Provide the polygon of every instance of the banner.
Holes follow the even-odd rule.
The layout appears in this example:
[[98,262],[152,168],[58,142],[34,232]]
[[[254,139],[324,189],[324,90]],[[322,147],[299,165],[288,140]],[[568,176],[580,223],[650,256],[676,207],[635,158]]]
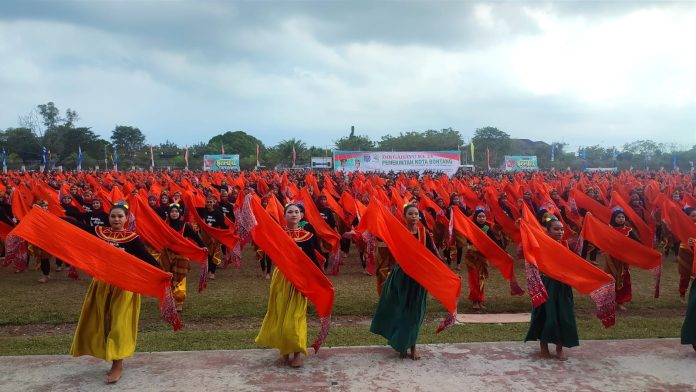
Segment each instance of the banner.
[[330,157],[311,157],[311,168],[314,169],[331,169],[332,167],[332,158]]
[[535,156],[504,156],[505,166],[505,170],[509,171],[538,170],[537,157]]
[[390,172],[417,171],[421,173],[425,171],[443,172],[450,176],[454,175],[460,166],[460,152],[456,150],[450,151],[395,152],[370,152],[348,151],[334,151],[334,170],[342,172]]
[[240,170],[239,163],[239,154],[216,154],[214,155],[204,155],[203,166],[203,171],[229,171],[233,170],[237,171]]

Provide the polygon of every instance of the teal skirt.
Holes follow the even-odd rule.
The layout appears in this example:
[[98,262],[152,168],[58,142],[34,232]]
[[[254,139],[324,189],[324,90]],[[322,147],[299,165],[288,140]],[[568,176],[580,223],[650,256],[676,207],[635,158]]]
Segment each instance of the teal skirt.
[[548,296],[546,302],[538,307],[533,309],[531,315],[531,320],[528,332],[525,338],[525,342],[539,340],[544,343],[560,344],[564,347],[574,347],[579,345],[579,342],[574,311],[574,304],[572,288],[565,284],[544,275],[540,277],[546,289]]
[[696,350],[696,279],[691,284],[688,301],[687,311],[681,332],[681,344],[692,344]]
[[420,284],[404,273],[400,266],[396,265],[389,275],[382,291],[374,317],[371,324],[370,331],[386,338],[390,346],[400,353],[406,353],[408,349],[416,344],[420,328],[425,318],[427,292]]

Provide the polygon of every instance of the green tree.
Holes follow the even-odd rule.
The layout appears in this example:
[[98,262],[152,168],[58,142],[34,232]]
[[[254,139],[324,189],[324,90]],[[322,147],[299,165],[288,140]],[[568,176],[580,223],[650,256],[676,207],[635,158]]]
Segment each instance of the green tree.
[[256,164],[256,146],[259,145],[259,160],[265,163],[266,153],[266,148],[260,140],[242,131],[229,132],[229,131],[223,134],[215,136],[209,140],[206,151],[207,153],[218,154],[221,152],[221,147],[224,145],[225,153],[230,154],[239,154],[240,158],[240,168],[245,169],[252,169]]
[[459,132],[451,128],[447,128],[439,131],[435,130],[428,130],[423,132],[415,131],[402,132],[398,136],[386,135],[382,137],[378,147],[382,150],[407,151],[425,151],[448,150],[455,150],[464,142]]
[[15,152],[25,163],[38,162],[41,158],[41,145],[38,139],[31,129],[27,128],[7,128],[4,132],[0,132],[0,140],[8,155]]
[[511,142],[510,136],[505,132],[494,127],[488,126],[476,129],[476,130],[472,139],[476,152],[474,157],[477,163],[482,164],[486,163],[486,155],[487,147],[490,152],[491,167],[497,167],[503,159],[505,154],[509,153]]
[[37,106],[44,125],[46,130],[50,130],[58,126],[61,120],[60,117],[60,112],[53,102],[49,102],[45,104],[41,104]]
[[136,153],[144,148],[145,144],[145,137],[141,130],[137,127],[117,125],[113,131],[110,139],[117,150],[119,159],[119,166],[124,167],[128,167],[132,166],[136,159]]
[[371,141],[369,137],[365,135],[355,135],[354,127],[351,127],[351,131],[349,135],[345,137],[339,139],[334,142],[337,150],[348,151],[369,151],[375,149],[375,143]]
[[302,160],[302,157],[306,155],[307,145],[299,139],[293,138],[287,140],[283,140],[277,144],[274,148],[275,159],[277,159],[277,163],[283,163],[290,166],[292,165],[292,152],[294,147],[297,156],[296,163],[296,167],[308,162]]

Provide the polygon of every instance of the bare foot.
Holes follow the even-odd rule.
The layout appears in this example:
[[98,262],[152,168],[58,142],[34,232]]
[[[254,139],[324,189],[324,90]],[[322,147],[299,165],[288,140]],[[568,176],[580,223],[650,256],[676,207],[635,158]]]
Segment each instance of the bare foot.
[[210,280],[215,280],[215,274],[213,273],[209,273],[208,278]]
[[486,310],[486,306],[482,303],[479,303],[479,305],[482,310]]
[[180,313],[183,311],[183,304],[177,304],[176,307],[176,311]]
[[408,356],[407,352],[403,352],[399,353],[400,358],[402,358],[403,359],[408,357]]
[[563,350],[562,346],[558,345],[557,344],[556,351],[557,357],[559,361],[567,361],[568,359],[568,358]]
[[272,279],[271,278],[270,274],[266,274],[265,277],[265,279],[270,280],[268,279]]
[[421,359],[420,355],[418,354],[416,350],[416,346],[415,345],[411,347],[411,353],[410,358],[413,360],[417,360]]
[[49,279],[49,276],[44,275],[44,276],[37,281],[40,283],[47,283]]
[[680,295],[680,301],[682,304],[686,304],[686,300],[685,295]]
[[290,359],[289,355],[284,355],[276,361],[276,364],[279,366],[286,366],[290,365]]
[[62,267],[58,267],[54,270],[57,272],[61,272],[63,269]]
[[112,366],[112,368],[107,372],[107,376],[105,380],[106,384],[113,384],[119,381],[121,377],[123,369],[123,360],[114,360]]
[[540,343],[540,353],[541,357],[546,358],[550,358],[551,356],[549,349],[548,345],[549,344],[541,342],[543,343]]
[[617,304],[617,309],[621,311],[626,311],[628,310],[627,307],[622,304]]
[[303,358],[301,353],[295,353],[293,358],[290,364],[291,367],[295,368],[299,368],[303,366]]
[[475,310],[479,310],[481,309],[481,305],[477,302],[473,302],[472,304],[472,308]]

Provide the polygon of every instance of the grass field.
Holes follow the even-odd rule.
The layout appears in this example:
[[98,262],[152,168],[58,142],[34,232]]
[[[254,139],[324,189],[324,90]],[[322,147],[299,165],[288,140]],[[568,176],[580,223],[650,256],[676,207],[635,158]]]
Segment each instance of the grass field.
[[[189,284],[189,294],[183,315],[184,329],[175,333],[160,319],[156,299],[143,298],[138,346],[138,351],[175,351],[254,348],[254,338],[265,314],[269,281],[260,277],[258,266],[250,250],[246,248],[242,269],[219,270],[217,276],[202,293],[197,293],[193,284]],[[49,284],[36,283],[41,273],[34,269],[16,275],[11,268],[3,268],[0,273],[0,355],[64,354],[68,352],[75,324],[78,320],[84,294],[89,283],[88,276],[79,281],[69,280],[66,272],[53,273]],[[660,299],[653,299],[653,279],[649,272],[632,269],[633,297],[627,311],[618,313],[616,326],[605,330],[594,316],[594,305],[588,297],[575,293],[580,339],[614,339],[678,337],[686,306],[679,302],[677,290],[678,276],[674,255],[664,259]],[[330,277],[335,287],[334,324],[325,345],[332,346],[385,344],[384,339],[369,332],[369,324],[378,299],[375,288],[375,278],[363,274],[355,254],[351,253],[338,276]],[[528,324],[475,324],[457,325],[437,335],[433,332],[446,312],[438,302],[429,297],[426,322],[421,331],[419,343],[440,343],[523,340]],[[486,306],[489,313],[530,312],[529,296],[510,297],[508,285],[496,270],[492,269],[486,290]],[[466,298],[468,290],[465,272],[459,307],[459,313],[473,312]],[[316,334],[317,316],[310,304],[308,318],[310,325],[309,340]],[[516,268],[519,282],[525,287],[524,267],[520,262]],[[195,265],[189,277],[197,284],[198,269]]]

